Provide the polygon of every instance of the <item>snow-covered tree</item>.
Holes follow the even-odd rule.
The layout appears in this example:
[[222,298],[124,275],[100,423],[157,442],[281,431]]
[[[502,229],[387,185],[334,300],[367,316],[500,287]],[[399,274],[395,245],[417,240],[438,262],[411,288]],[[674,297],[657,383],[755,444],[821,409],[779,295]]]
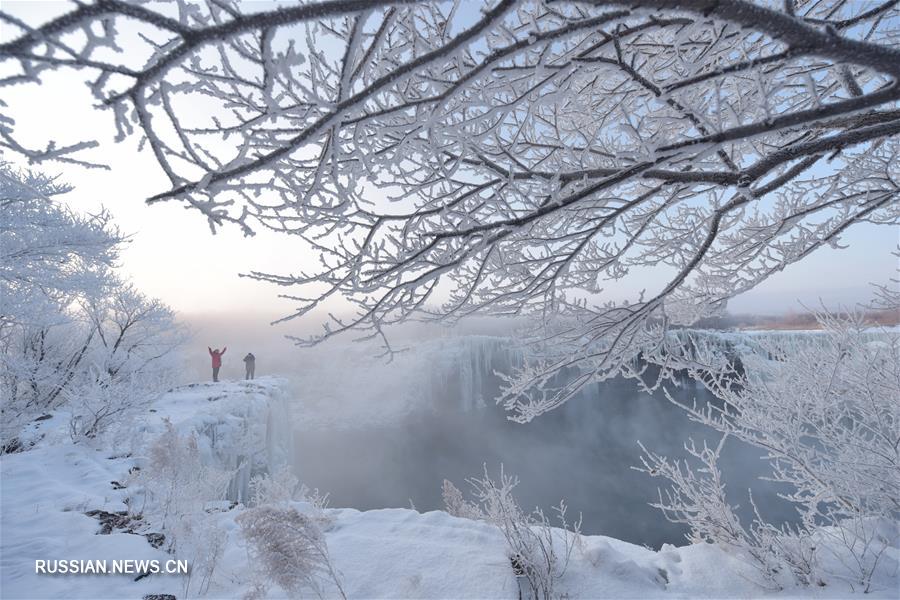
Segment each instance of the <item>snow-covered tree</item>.
[[177,350],[185,339],[185,331],[176,322],[172,310],[156,300],[148,299],[112,274],[107,274],[107,281],[80,301],[69,305],[33,306],[27,322],[16,324],[6,338],[0,362],[4,397],[4,426],[13,436],[19,421],[42,411],[52,411],[64,406],[71,412],[72,433],[78,437],[93,437],[114,422],[122,420],[173,384],[177,373]]
[[58,311],[71,303],[90,296],[107,283],[108,270],[113,266],[124,238],[111,222],[109,213],[102,211],[94,215],[79,214],[54,200],[55,196],[68,192],[71,188],[44,174],[32,171],[20,171],[7,163],[0,163],[0,340],[4,339],[15,327],[32,324],[37,320],[46,325],[40,316],[45,310]]
[[104,297],[85,300],[81,311],[86,319],[91,343],[83,366],[85,374],[77,383],[64,392],[73,411],[73,433],[90,437],[97,434],[113,421],[122,419],[135,410],[142,407],[175,382],[178,371],[178,356],[176,351],[185,340],[185,331],[176,322],[173,311],[159,300],[147,298],[131,285],[113,280],[114,285]]
[[32,172],[20,172],[7,165],[0,165],[0,326],[0,390],[3,400],[3,444],[16,435],[22,420],[65,405],[71,409],[75,434],[92,436],[172,383],[174,372],[170,360],[184,336],[170,309],[158,301],[147,298],[114,274],[115,261],[124,238],[112,224],[107,212],[81,216],[53,198],[70,189],[47,176]]
[[[149,149],[171,183],[148,201],[180,202],[208,217],[211,227],[234,223],[248,233],[260,227],[298,236],[321,254],[321,265],[288,275],[256,271],[250,276],[284,286],[299,305],[291,320],[337,300],[345,309],[313,341],[351,329],[379,337],[390,323],[416,316],[450,320],[476,312],[542,315],[549,324],[504,395],[508,405],[525,421],[567,400],[586,382],[618,374],[634,355],[659,345],[669,323],[688,323],[720,309],[728,299],[840,237],[853,223],[898,223],[900,103],[900,15],[894,0],[494,0],[490,2],[326,0],[270,6],[224,0],[154,3],[99,0],[75,4],[69,11],[38,25],[1,11],[5,34],[0,59],[10,70],[2,86],[33,86],[61,70],[78,72],[115,121],[119,139],[136,134]],[[89,161],[80,151],[93,139],[51,140],[44,146],[18,136],[14,121],[27,115],[7,114],[0,131],[0,145],[33,160]],[[640,290],[647,269],[655,269],[657,285],[623,303],[603,296],[609,282]],[[555,375],[573,367],[584,375],[563,380]]]
[[91,342],[91,334],[85,334],[79,322],[70,309],[79,302],[98,297],[107,285],[122,237],[112,225],[107,213],[81,216],[53,199],[71,188],[41,173],[16,170],[7,163],[0,167],[0,351],[0,389],[3,399],[4,445],[8,434],[14,435],[19,417],[58,405],[62,400],[60,394],[72,381],[81,368]]

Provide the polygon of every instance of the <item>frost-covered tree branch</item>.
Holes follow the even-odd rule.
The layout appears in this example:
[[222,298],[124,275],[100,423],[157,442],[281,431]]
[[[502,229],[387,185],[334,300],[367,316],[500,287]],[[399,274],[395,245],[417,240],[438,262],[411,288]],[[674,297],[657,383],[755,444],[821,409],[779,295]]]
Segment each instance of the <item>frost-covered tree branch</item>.
[[[119,139],[137,135],[171,182],[149,201],[181,202],[205,215],[212,227],[233,223],[249,234],[259,227],[297,236],[320,254],[320,265],[284,275],[258,270],[248,276],[282,286],[298,308],[284,320],[335,312],[314,342],[351,329],[383,339],[385,326],[410,318],[455,319],[475,313],[542,316],[546,324],[522,369],[509,381],[502,401],[525,421],[568,400],[585,382],[627,371],[636,352],[657,353],[668,325],[691,323],[825,244],[838,245],[845,230],[858,223],[897,224],[900,108],[900,14],[894,1],[608,0],[594,2],[499,0],[480,6],[465,2],[356,2],[349,0],[289,4],[275,11],[224,0],[151,4],[104,0],[81,5],[45,23],[30,25],[6,13],[0,61],[16,70],[0,84],[31,87],[60,70],[77,70],[116,124]],[[36,144],[19,140],[14,125],[23,115],[6,114],[0,133],[0,144],[35,161],[64,155],[23,150]],[[604,295],[608,285],[640,290],[648,269],[655,269],[655,287],[624,302]],[[53,148],[74,149],[92,139],[59,140]],[[562,384],[556,374],[572,368],[583,374]]]

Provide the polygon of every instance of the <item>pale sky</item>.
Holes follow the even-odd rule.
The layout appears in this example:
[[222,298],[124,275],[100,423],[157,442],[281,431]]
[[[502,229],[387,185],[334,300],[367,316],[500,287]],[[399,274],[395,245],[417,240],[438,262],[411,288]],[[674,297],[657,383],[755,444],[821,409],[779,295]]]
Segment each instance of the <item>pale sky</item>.
[[[122,270],[147,294],[162,299],[184,315],[258,316],[262,322],[272,320],[291,311],[291,303],[275,297],[280,290],[270,285],[239,278],[237,274],[255,269],[281,273],[298,272],[314,258],[295,237],[261,232],[254,238],[245,238],[237,229],[229,227],[212,236],[204,217],[195,211],[187,211],[176,203],[146,205],[143,200],[168,186],[148,147],[138,150],[136,136],[114,145],[111,114],[93,109],[95,102],[84,84],[76,76],[48,76],[38,95],[33,87],[23,86],[5,90],[3,99],[11,106],[9,112],[17,116],[17,130],[40,141],[52,136],[61,143],[76,141],[89,124],[102,148],[88,155],[113,167],[108,171],[60,165],[43,166],[42,170],[58,174],[77,189],[63,197],[75,210],[90,211],[102,205],[112,212],[119,227],[134,238],[122,254]],[[820,298],[830,304],[852,304],[869,298],[871,281],[883,283],[896,276],[897,262],[892,253],[900,242],[900,229],[859,224],[841,238],[850,248],[846,250],[823,248],[731,303],[731,311],[766,313],[801,309],[799,302],[816,306]],[[623,299],[635,291],[608,289],[613,299]],[[21,8],[24,3],[5,0],[3,9]]]

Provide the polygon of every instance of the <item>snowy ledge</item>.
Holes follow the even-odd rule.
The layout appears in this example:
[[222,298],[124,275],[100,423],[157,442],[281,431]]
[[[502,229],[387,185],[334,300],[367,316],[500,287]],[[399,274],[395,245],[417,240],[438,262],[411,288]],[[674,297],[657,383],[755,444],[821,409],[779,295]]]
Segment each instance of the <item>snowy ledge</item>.
[[[271,377],[251,382],[187,385],[165,395],[143,416],[119,432],[114,451],[73,444],[67,437],[67,416],[61,413],[32,424],[30,435],[35,444],[26,451],[0,458],[2,533],[0,541],[0,598],[145,598],[184,597],[184,576],[160,574],[137,578],[133,575],[35,574],[35,560],[78,560],[155,559],[163,562],[173,557],[153,545],[154,523],[112,523],[103,535],[103,515],[119,515],[127,510],[129,471],[140,466],[148,445],[164,431],[166,419],[182,434],[196,433],[203,459],[225,469],[245,465],[228,490],[235,501],[246,499],[246,485],[253,470],[275,467],[290,459],[291,435],[286,382]],[[509,560],[504,538],[495,526],[434,511],[422,514],[408,509],[371,510],[328,509],[329,524],[325,534],[332,561],[339,572],[348,598],[519,598],[519,586]],[[755,583],[761,578],[753,568],[712,545],[664,546],[659,552],[603,536],[582,536],[558,590],[570,598],[734,598],[771,597],[846,598],[851,591],[850,585],[768,591]],[[228,537],[206,598],[244,597],[253,585],[247,550],[235,519],[245,509],[234,502],[225,504],[215,518]],[[897,598],[897,544],[883,557],[888,567],[867,597]],[[280,596],[276,586],[269,596]]]

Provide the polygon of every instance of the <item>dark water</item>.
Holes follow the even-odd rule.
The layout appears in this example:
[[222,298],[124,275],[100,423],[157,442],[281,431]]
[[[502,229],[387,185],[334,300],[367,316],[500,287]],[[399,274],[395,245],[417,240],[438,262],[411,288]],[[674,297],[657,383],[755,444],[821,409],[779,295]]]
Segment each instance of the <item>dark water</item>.
[[[663,543],[683,544],[685,527],[668,522],[660,511],[647,504],[657,499],[657,487],[666,483],[630,468],[639,464],[638,439],[650,450],[673,457],[684,457],[683,443],[688,437],[718,443],[717,435],[689,420],[682,411],[662,396],[639,392],[633,381],[617,380],[592,385],[579,397],[525,425],[509,422],[504,411],[489,401],[498,391],[499,381],[490,370],[508,368],[510,361],[497,351],[486,357],[487,369],[460,369],[457,376],[442,377],[424,393],[422,407],[393,424],[336,431],[302,432],[296,442],[299,473],[304,484],[329,492],[332,506],[366,509],[415,506],[419,511],[442,509],[441,486],[445,478],[467,493],[466,478],[482,475],[484,463],[495,477],[502,462],[506,473],[520,477],[515,496],[524,509],[540,507],[546,511],[565,498],[571,519],[583,516],[582,532],[605,535],[657,548]],[[753,496],[764,516],[778,522],[792,519],[792,507],[777,498],[774,484],[757,480],[768,471],[760,451],[729,439],[720,465],[729,487],[730,500],[744,519],[750,517],[747,488],[753,486]],[[678,400],[712,401],[707,391],[690,383],[672,390]],[[485,402],[472,402],[472,396],[478,396]]]

